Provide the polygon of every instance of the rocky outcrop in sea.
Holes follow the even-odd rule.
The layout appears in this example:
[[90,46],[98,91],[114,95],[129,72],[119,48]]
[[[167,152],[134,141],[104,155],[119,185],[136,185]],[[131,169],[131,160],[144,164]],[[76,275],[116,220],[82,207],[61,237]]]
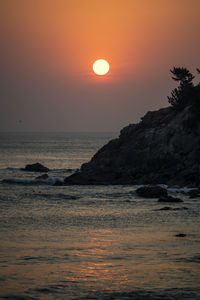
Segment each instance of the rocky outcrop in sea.
[[39,163],[35,163],[33,164],[29,164],[25,166],[25,168],[20,169],[24,171],[35,172],[48,172],[49,170],[50,169],[46,167]]
[[195,187],[200,185],[200,119],[190,104],[180,111],[177,111],[172,107],[163,108],[157,111],[150,111],[144,116],[138,124],[132,124],[122,129],[119,138],[112,140],[106,145],[101,148],[93,157],[90,162],[83,164],[79,172],[65,178],[65,184],[135,184],[163,184]]

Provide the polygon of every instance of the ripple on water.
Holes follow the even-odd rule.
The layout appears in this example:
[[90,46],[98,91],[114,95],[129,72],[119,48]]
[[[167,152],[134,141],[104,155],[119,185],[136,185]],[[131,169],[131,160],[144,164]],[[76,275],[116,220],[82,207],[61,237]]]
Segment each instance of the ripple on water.
[[158,299],[167,300],[199,300],[200,298],[200,289],[192,290],[188,288],[189,289],[183,289],[173,288],[175,289],[158,290],[154,291],[144,290],[136,290],[132,292],[122,293],[107,293],[100,295],[90,295],[82,297],[75,298],[75,300],[106,300],[120,300],[118,299],[125,300],[160,300]]

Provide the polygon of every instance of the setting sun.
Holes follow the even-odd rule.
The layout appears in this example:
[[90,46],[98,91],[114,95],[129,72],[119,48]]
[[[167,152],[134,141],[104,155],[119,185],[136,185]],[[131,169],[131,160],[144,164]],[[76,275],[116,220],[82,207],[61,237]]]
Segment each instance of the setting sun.
[[102,59],[99,59],[95,61],[93,65],[93,70],[95,73],[95,74],[99,75],[103,75],[107,74],[110,68],[109,64],[106,60]]

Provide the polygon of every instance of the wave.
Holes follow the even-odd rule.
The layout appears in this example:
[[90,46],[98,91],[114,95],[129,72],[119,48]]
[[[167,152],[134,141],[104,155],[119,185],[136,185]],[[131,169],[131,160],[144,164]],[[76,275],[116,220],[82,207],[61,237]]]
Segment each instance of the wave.
[[8,167],[1,170],[15,171],[19,171],[23,170],[20,168]]
[[80,198],[80,196],[67,194],[59,193],[52,193],[54,194],[48,193],[36,193],[32,194],[33,197],[36,198],[34,197],[41,198],[46,198],[52,200],[76,200]]
[[9,184],[13,184],[30,185],[54,185],[57,181],[62,182],[64,181],[63,178],[55,177],[51,177],[47,179],[26,179],[10,178],[4,179],[1,181],[0,182],[4,184],[4,183]]
[[96,193],[95,197],[96,196],[98,198],[121,198],[128,197],[128,198],[133,196],[134,195],[134,191],[130,191],[128,192],[120,192],[104,193]]
[[[56,169],[51,169],[47,172],[50,173],[73,173],[79,171],[79,169],[65,168],[58,169],[60,168]],[[28,172],[26,171],[22,168],[6,167],[8,168],[3,168],[2,170],[13,171],[17,171]],[[36,172],[39,173],[45,173],[43,172]]]
[[176,188],[170,188],[166,189],[170,192],[175,193],[186,193],[186,194],[190,191],[195,189],[195,188],[181,187],[183,188],[178,187]]
[[64,173],[62,172],[69,173],[73,173],[79,171],[79,169],[73,169],[69,168],[71,169],[67,168],[69,169],[63,168],[65,169],[53,169],[49,170],[48,174],[49,172],[53,172],[60,173],[58,172]]

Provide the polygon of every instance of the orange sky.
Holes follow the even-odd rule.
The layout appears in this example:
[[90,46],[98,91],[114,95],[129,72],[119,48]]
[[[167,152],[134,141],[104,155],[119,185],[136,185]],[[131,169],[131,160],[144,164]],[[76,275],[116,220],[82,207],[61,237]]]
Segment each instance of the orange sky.
[[[27,130],[81,130],[118,130],[124,125],[136,121],[145,111],[167,105],[167,97],[173,84],[170,79],[169,69],[175,65],[188,67],[192,71],[199,67],[200,25],[200,0],[194,0],[73,0],[8,0],[0,2],[1,12],[1,58],[3,65],[1,75],[4,80],[4,93],[2,106],[5,110],[1,119],[3,130],[16,129],[14,120],[26,118],[30,113],[28,103],[32,105],[32,111],[39,111],[37,126],[29,116],[29,124],[26,119]],[[103,58],[108,60],[111,68],[109,74],[103,78],[99,78],[92,73],[92,66],[94,59]],[[50,117],[61,122],[50,122]],[[103,117],[105,120],[104,124],[100,123]]]

